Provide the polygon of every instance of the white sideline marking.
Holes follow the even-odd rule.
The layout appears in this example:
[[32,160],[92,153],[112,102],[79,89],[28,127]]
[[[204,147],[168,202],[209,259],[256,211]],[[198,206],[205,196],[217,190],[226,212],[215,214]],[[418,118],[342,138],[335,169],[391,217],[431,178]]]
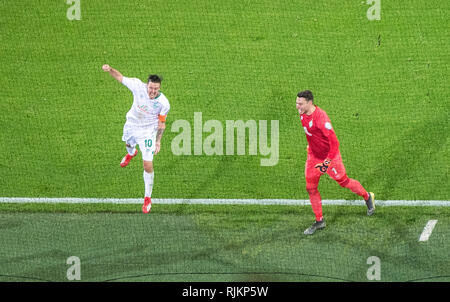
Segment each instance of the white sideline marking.
[[[276,205],[310,205],[310,200],[279,199],[169,199],[164,199],[154,198],[151,203],[156,204],[223,204]],[[143,204],[143,198],[60,198],[40,198],[18,197],[0,197],[0,203],[87,203],[102,203],[125,204]],[[450,200],[376,200],[376,206],[450,206]],[[364,200],[323,200],[322,205],[350,205],[365,206]]]
[[429,220],[424,229],[421,235],[420,236],[419,241],[421,241],[423,242],[428,240],[434,228],[438,221],[439,220]]

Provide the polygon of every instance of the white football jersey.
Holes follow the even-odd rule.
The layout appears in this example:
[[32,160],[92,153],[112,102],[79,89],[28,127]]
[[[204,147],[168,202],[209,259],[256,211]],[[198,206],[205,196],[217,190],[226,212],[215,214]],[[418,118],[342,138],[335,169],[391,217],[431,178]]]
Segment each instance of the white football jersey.
[[122,83],[133,93],[133,103],[131,108],[126,115],[127,123],[134,126],[154,128],[158,127],[158,122],[160,118],[164,121],[170,109],[170,105],[168,100],[162,92],[154,100],[149,98],[147,90],[147,85],[137,78],[131,78],[123,77]]

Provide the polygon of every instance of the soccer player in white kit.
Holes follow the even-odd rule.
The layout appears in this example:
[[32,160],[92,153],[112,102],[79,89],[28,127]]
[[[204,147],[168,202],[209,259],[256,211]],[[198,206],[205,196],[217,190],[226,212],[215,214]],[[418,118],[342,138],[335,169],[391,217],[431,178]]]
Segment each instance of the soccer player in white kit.
[[124,126],[122,139],[126,144],[127,154],[122,160],[120,164],[121,168],[127,166],[131,159],[137,155],[138,151],[135,145],[139,145],[142,154],[144,169],[143,175],[145,187],[145,192],[144,203],[142,209],[144,213],[149,213],[151,209],[151,197],[153,186],[154,175],[153,162],[153,156],[160,151],[162,135],[165,129],[165,123],[167,115],[170,109],[170,105],[168,100],[160,90],[161,84],[161,78],[156,75],[150,75],[147,84],[136,78],[130,78],[123,76],[120,72],[106,64],[101,67],[102,69],[128,88],[133,94],[133,103],[131,108],[126,115],[126,122]]

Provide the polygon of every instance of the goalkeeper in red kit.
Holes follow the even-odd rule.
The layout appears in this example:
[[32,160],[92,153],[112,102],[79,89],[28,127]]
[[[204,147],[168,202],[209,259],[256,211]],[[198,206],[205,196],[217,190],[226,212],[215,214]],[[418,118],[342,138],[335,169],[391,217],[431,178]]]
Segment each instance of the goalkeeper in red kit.
[[307,158],[305,168],[306,189],[309,195],[311,204],[316,220],[312,226],[305,230],[304,234],[309,235],[313,234],[316,230],[325,228],[326,224],[322,214],[322,206],[321,197],[317,187],[321,176],[326,173],[341,186],[349,189],[356,194],[364,198],[367,206],[367,215],[373,215],[375,211],[375,198],[374,193],[366,191],[363,187],[357,180],[349,178],[346,173],[339,149],[339,142],[334,131],[330,120],[325,111],[315,105],[312,92],[308,90],[298,92],[296,100],[296,107],[298,111],[303,128],[305,132],[308,144],[307,149]]

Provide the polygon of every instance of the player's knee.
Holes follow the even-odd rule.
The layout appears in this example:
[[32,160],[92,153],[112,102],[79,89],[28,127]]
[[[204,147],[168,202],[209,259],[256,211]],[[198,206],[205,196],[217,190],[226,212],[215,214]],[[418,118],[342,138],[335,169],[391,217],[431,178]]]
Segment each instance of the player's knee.
[[307,176],[306,181],[306,191],[310,194],[314,194],[318,192],[318,179],[312,178],[308,178]]
[[310,194],[316,194],[318,191],[318,186],[316,185],[308,185],[307,184],[306,189],[309,195]]
[[350,180],[346,174],[345,176],[341,178],[336,180],[341,187],[346,187]]
[[318,193],[318,189],[316,188],[314,189],[307,189],[308,194],[311,196],[316,195]]
[[152,162],[144,161],[144,168],[145,172],[149,173],[153,173],[154,169],[153,171],[153,166]]

